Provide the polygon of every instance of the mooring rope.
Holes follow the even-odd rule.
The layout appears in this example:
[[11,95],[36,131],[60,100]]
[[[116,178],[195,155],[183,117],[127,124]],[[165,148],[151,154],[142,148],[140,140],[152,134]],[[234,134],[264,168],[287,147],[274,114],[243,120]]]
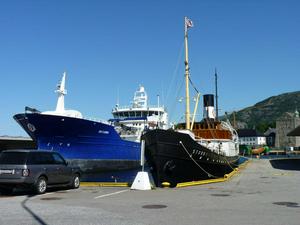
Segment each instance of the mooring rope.
[[[238,168],[239,165],[234,163],[230,163],[226,158],[224,158],[229,166],[230,166],[230,167],[232,170],[236,169],[231,166],[231,165],[237,166]],[[240,156],[239,155],[237,161],[242,157]]]
[[207,177],[212,177],[216,178],[218,177],[211,174],[201,167],[193,158],[191,154],[189,154],[189,153],[182,142],[183,141],[179,141],[179,142],[185,151],[193,162],[204,172],[209,176]]
[[[234,168],[232,167],[230,162],[224,157],[225,160],[231,169],[234,170]],[[232,163],[232,165],[236,165],[234,164]]]

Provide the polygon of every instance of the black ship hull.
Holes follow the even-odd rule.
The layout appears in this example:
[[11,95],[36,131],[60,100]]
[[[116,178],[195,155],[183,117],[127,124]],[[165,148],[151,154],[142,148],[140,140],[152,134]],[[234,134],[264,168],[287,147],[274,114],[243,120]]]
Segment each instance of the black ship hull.
[[199,144],[187,134],[169,130],[162,130],[158,129],[145,133],[142,137],[145,142],[145,155],[156,186],[161,187],[163,182],[168,182],[173,188],[177,183],[222,177],[227,173],[231,172],[237,165],[238,155],[232,156],[225,156],[209,149]]

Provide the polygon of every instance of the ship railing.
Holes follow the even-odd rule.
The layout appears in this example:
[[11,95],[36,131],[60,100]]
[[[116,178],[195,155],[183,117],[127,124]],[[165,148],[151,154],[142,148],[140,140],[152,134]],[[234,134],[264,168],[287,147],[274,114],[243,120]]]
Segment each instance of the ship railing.
[[200,137],[196,137],[197,142],[203,142],[201,143],[212,142],[229,142],[233,140],[229,139],[207,139]]
[[158,110],[156,109],[160,110],[164,110],[165,107],[163,106],[159,106],[159,107],[156,105],[149,105],[146,107],[134,107],[131,105],[129,106],[119,106],[114,108],[113,111],[120,110],[129,109],[134,110],[132,109],[136,110],[134,109],[142,110],[140,109],[148,110],[150,109],[155,111],[155,109]]
[[224,150],[220,144],[223,142],[221,141],[219,141],[219,140],[212,145],[210,144],[214,142],[207,141],[207,139],[203,139],[202,141],[198,141],[198,143],[205,146],[205,147],[209,147],[212,151],[213,152],[221,155],[225,155],[225,154]]
[[99,122],[104,124],[111,125],[111,123],[109,121],[101,119],[89,117],[85,117],[82,119],[91,120],[89,121]]
[[34,108],[26,106],[25,109],[25,113],[29,113],[27,112],[34,113],[40,113],[42,112]]
[[229,123],[227,122],[222,121],[221,124],[224,129],[226,129],[230,130],[231,134],[232,132],[232,138],[233,136],[232,140],[237,143],[239,142],[239,138],[236,130],[231,126],[230,121]]

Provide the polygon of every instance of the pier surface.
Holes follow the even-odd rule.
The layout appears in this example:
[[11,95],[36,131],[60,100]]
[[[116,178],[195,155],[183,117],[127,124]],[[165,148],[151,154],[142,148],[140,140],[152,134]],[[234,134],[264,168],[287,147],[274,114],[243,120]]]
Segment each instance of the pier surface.
[[53,190],[43,195],[33,196],[21,191],[9,196],[0,195],[0,224],[81,224],[128,225],[187,224],[196,225],[200,224],[207,225],[257,225],[299,225],[300,217],[300,159],[292,161],[293,166],[285,161],[272,161],[272,163],[267,159],[253,159],[243,170],[228,181],[182,188],[160,188],[149,191],[137,191],[131,190],[127,187],[82,187],[76,190]]

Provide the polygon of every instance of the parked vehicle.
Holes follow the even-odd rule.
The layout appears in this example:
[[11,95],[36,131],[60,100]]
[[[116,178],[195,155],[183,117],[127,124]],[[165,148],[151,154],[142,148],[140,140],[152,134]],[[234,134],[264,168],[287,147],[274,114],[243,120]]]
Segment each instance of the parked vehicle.
[[67,186],[73,188],[78,188],[80,185],[80,167],[71,167],[59,153],[52,151],[30,150],[11,150],[7,151],[3,151],[0,155],[0,193],[11,193],[15,187],[26,188],[31,188],[38,194],[45,193],[48,187]]

